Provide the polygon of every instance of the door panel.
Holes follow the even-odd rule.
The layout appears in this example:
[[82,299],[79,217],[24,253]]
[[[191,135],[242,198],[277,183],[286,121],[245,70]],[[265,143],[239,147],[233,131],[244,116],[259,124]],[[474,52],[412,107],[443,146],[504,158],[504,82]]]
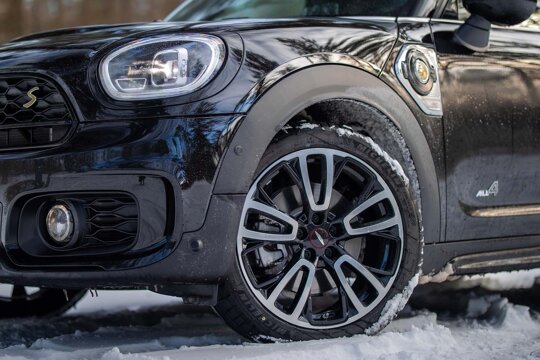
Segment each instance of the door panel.
[[441,66],[441,89],[443,98],[447,177],[447,241],[489,238],[535,234],[540,234],[540,215],[515,216],[517,210],[523,210],[524,205],[540,204],[540,100],[539,93],[540,69],[540,32],[493,27],[490,49],[485,53],[472,52],[451,42],[453,31],[462,23],[455,21],[433,21],[432,27]]

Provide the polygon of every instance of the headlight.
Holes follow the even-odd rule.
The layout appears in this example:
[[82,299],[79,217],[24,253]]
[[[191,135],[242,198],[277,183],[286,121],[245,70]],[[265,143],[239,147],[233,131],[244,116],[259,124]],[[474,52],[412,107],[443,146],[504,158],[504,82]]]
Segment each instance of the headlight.
[[100,66],[100,77],[106,91],[112,98],[119,100],[139,100],[172,97],[193,92],[208,84],[220,69],[225,59],[225,45],[218,37],[203,35],[183,35],[181,36],[171,36],[139,41],[123,47],[106,57]]

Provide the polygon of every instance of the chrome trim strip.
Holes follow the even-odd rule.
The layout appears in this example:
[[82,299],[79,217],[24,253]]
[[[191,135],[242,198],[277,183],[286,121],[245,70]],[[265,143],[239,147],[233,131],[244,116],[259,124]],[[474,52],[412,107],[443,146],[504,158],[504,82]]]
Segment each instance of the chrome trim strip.
[[510,206],[493,207],[483,208],[476,208],[466,209],[467,214],[472,217],[491,218],[501,217],[518,216],[540,215],[540,204],[530,204],[532,205]]
[[467,270],[487,268],[501,266],[508,266],[515,265],[530,264],[540,262],[540,255],[532,255],[534,256],[520,257],[505,259],[488,260],[475,262],[469,264],[461,265],[457,269],[463,269]]

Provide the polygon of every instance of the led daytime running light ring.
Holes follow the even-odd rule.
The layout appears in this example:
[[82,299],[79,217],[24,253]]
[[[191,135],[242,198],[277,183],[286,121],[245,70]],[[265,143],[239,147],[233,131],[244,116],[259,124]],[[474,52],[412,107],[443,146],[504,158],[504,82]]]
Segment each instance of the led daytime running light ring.
[[[137,100],[147,100],[174,97],[188,94],[196,91],[208,84],[217,74],[224,64],[226,51],[226,47],[223,41],[216,36],[199,34],[187,35],[163,36],[145,40],[136,41],[120,48],[110,54],[104,59],[100,65],[99,71],[100,79],[104,89],[109,96],[116,100],[124,101]],[[206,65],[199,75],[191,82],[185,85],[175,87],[163,88],[156,87],[150,90],[146,89],[146,85],[151,82],[145,83],[145,88],[137,89],[128,89],[118,90],[119,85],[118,81],[124,81],[128,79],[113,79],[110,72],[110,66],[112,61],[131,50],[141,48],[145,46],[158,44],[160,43],[176,43],[176,46],[171,46],[170,50],[181,47],[180,43],[190,44],[191,43],[198,43],[206,45],[210,51],[210,56]]]

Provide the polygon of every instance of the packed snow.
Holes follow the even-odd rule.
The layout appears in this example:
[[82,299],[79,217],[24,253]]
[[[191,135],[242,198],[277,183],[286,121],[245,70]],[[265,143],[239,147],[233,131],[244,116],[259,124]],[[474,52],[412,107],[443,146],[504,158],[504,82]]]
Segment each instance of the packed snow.
[[406,305],[418,283],[420,274],[416,274],[409,282],[405,288],[402,293],[397,294],[394,298],[387,302],[378,321],[366,330],[366,334],[370,335],[378,333],[381,329],[393,319],[397,313],[401,311]]
[[[179,298],[164,296],[145,291],[98,291],[98,298],[88,294],[76,307],[63,316],[49,319],[0,321],[0,360],[50,359],[59,360],[87,359],[110,360],[188,360],[255,359],[260,360],[291,359],[300,360],[337,359],[341,360],[358,359],[540,359],[540,321],[537,310],[505,301],[500,295],[476,295],[471,289],[471,295],[467,305],[466,315],[407,309],[380,334],[375,336],[360,335],[352,338],[294,343],[258,344],[247,343],[229,328],[209,309],[184,306]],[[500,277],[505,285],[513,282],[521,287],[530,287],[531,296],[538,296],[538,272],[515,272],[472,279],[478,281]],[[498,310],[486,320],[486,315],[496,302]],[[535,303],[540,305],[540,298]]]
[[540,269],[533,269],[535,270],[525,271],[504,272],[493,274],[489,274],[481,276],[479,275],[464,277],[456,282],[462,288],[472,288],[478,286],[491,290],[496,291],[515,289],[528,289],[532,288],[540,277]]

